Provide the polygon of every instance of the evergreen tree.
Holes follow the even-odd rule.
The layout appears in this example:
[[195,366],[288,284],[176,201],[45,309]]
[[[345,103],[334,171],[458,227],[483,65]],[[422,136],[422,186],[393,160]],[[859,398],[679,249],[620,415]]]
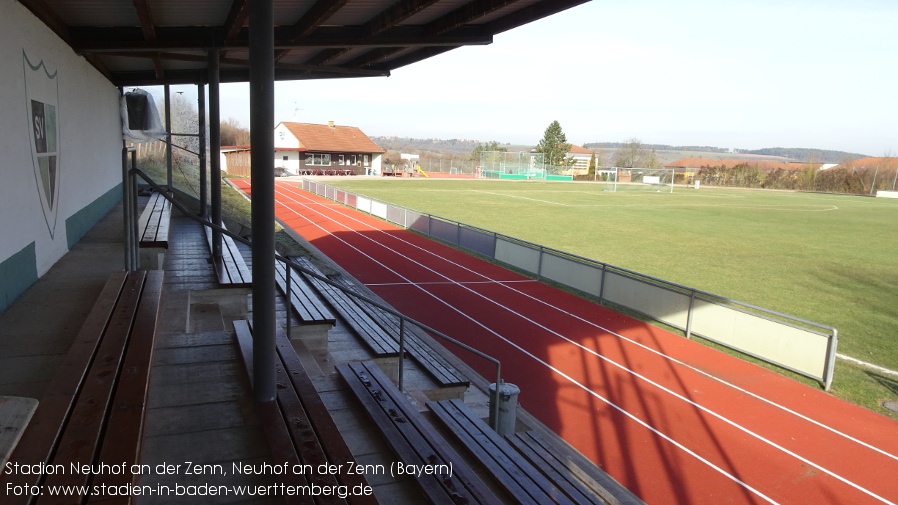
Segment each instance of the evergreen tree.
[[561,166],[565,164],[565,159],[570,150],[571,146],[567,141],[565,136],[557,119],[546,128],[543,139],[539,143],[536,150],[544,155],[544,162],[546,165]]

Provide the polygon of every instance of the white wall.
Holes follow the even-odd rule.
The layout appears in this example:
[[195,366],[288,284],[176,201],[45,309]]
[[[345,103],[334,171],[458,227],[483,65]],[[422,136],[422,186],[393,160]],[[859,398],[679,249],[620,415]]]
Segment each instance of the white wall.
[[[0,0],[0,102],[0,192],[0,264],[30,244],[35,243],[37,275],[42,275],[68,250],[67,221],[81,211],[95,209],[91,205],[121,182],[121,126],[119,116],[119,92],[115,87],[20,4],[13,0]],[[58,130],[58,172],[59,186],[56,202],[57,215],[55,219],[45,219],[32,155],[33,125],[26,88],[32,92],[41,87],[40,95],[58,95],[40,100],[55,101]],[[51,74],[56,73],[55,82],[47,78],[43,69],[33,73],[24,61],[23,54],[35,65],[42,61]]]
[[274,133],[274,148],[299,148],[299,141],[282,122],[276,126]]

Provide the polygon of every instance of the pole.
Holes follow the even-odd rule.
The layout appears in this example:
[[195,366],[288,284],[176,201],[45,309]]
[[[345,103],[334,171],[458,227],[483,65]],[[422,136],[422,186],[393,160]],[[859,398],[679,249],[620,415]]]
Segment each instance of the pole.
[[199,217],[207,217],[207,182],[206,149],[206,137],[205,133],[206,113],[205,87],[202,83],[197,85],[198,99],[198,148],[199,176],[200,204]]
[[[208,53],[209,88],[210,158],[211,180],[211,217],[212,223],[218,226],[222,226],[222,203],[221,182],[220,137],[220,61],[219,56],[221,52],[217,49],[210,49]],[[222,255],[222,241],[221,232],[214,229],[212,233],[212,254],[219,259]]]
[[276,315],[275,310],[275,269],[274,226],[275,222],[274,201],[274,51],[273,0],[256,0],[249,3],[250,104],[251,108],[251,176],[252,180],[251,223],[253,235],[252,248],[253,261],[252,268],[253,282],[252,286],[253,334],[254,397],[257,402],[273,401],[276,393],[275,348]]
[[165,84],[164,89],[164,95],[166,143],[166,150],[165,154],[166,160],[166,172],[167,176],[166,183],[169,195],[171,195],[173,186],[172,178],[173,170],[172,149],[171,145],[172,141],[171,128],[171,103],[170,86]]

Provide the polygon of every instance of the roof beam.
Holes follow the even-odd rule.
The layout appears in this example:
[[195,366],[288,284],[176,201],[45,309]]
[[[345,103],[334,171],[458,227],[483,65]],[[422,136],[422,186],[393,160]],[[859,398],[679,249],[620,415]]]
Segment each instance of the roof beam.
[[520,0],[475,0],[431,22],[428,27],[428,31],[431,36],[438,36],[463,26],[469,23],[485,16],[495,11],[515,3]]
[[306,61],[306,64],[313,65],[323,65],[347,53],[350,49],[346,48],[333,48],[331,49],[325,49]]
[[[131,0],[137,13],[143,35],[145,40],[150,43],[156,43],[156,35],[155,26],[147,0]],[[157,56],[153,58],[156,75],[160,79],[164,78],[164,70],[161,58]]]
[[241,31],[248,17],[249,10],[247,6],[247,0],[233,0],[233,1],[224,25],[224,40],[227,42],[233,41]]
[[293,34],[291,39],[294,41],[310,35],[323,23],[348,3],[348,0],[318,0],[292,27]]
[[[228,44],[223,43],[223,30],[208,27],[156,28],[156,42],[144,40],[141,29],[134,27],[111,28],[105,27],[79,27],[70,29],[73,41],[72,48],[80,54],[114,51],[133,51],[137,52],[156,51],[187,50],[199,48],[222,48],[226,49],[245,48],[247,43],[242,37]],[[321,27],[312,35],[296,41],[287,41],[281,37],[276,37],[275,44],[276,49],[291,49],[297,47],[344,48],[361,47],[401,47],[482,45],[492,43],[492,36],[478,26],[469,26],[454,30],[452,34],[435,37],[426,37],[421,26],[403,26],[391,29],[387,35],[373,38],[361,38],[359,27]]]
[[491,22],[485,27],[489,33],[500,33],[549,16],[571,8],[588,2],[590,0],[545,0],[518,10],[513,13],[498,19]]
[[378,35],[389,29],[394,27],[412,16],[420,12],[438,2],[440,0],[402,0],[397,2],[379,14],[364,25],[363,31],[368,37]]
[[379,48],[371,50],[347,63],[346,64],[347,67],[355,68],[368,67],[376,63],[387,59],[391,56],[406,49],[407,48]]

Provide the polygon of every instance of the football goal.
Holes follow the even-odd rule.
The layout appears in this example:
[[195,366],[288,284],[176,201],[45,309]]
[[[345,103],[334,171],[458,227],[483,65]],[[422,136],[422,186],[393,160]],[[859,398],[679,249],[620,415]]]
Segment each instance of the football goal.
[[602,178],[605,182],[604,190],[614,192],[652,192],[669,193],[673,192],[674,170],[667,168],[612,168],[600,171]]

